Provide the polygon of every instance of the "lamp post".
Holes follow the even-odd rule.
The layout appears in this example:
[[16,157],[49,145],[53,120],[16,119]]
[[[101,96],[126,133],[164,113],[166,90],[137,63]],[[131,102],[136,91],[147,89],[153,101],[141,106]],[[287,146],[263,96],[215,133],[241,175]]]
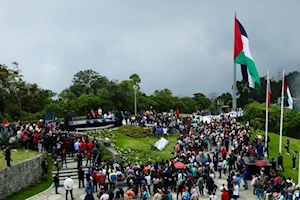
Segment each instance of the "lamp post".
[[137,114],[137,105],[136,98],[138,87],[139,86],[135,85],[133,86],[134,92],[134,103],[135,117]]

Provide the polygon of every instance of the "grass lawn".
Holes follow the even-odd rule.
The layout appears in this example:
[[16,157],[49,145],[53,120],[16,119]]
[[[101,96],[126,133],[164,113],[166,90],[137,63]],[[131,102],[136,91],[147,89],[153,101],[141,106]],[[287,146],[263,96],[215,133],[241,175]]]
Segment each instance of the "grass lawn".
[[112,131],[117,137],[116,147],[120,149],[124,149],[125,150],[129,149],[134,150],[141,152],[139,156],[137,157],[143,158],[142,160],[144,161],[150,158],[152,161],[157,160],[162,160],[160,159],[168,160],[172,158],[174,154],[170,154],[175,151],[174,150],[178,136],[179,135],[169,135],[167,139],[169,140],[169,144],[161,151],[155,150],[149,150],[150,146],[154,144],[159,138],[150,137],[142,138],[135,138],[127,136],[119,132],[117,131],[119,130],[116,130]]
[[[18,151],[17,152],[13,151],[11,151],[11,156],[12,154],[11,159],[14,161],[10,164],[14,165],[23,161],[30,158],[34,157],[38,155],[38,152],[30,150],[27,151],[29,152],[26,152],[22,149],[18,149]],[[6,160],[4,160],[4,157],[1,151],[0,160],[0,169],[2,169],[6,167]]]
[[17,200],[26,199],[35,195],[45,190],[50,187],[51,184],[53,183],[52,178],[52,171],[55,170],[55,166],[53,165],[52,158],[51,156],[47,156],[48,166],[48,174],[41,178],[42,179],[33,184],[8,197],[7,198],[7,199],[12,200]]
[[[292,155],[295,151],[300,152],[300,140],[284,136],[282,138],[282,154],[284,159],[283,161],[283,165],[285,170],[286,171],[278,173],[282,176],[284,176],[287,178],[292,178],[295,182],[297,185],[298,181],[298,164],[299,162],[298,157],[296,161],[296,165],[297,169],[295,170],[292,169]],[[271,160],[273,157],[277,163],[277,159],[279,151],[279,134],[272,133],[268,133],[270,140],[269,160]],[[284,146],[287,140],[291,141],[290,142],[290,155],[287,155]],[[264,135],[266,133],[263,131],[260,132]],[[254,133],[253,135],[251,138],[254,138]]]

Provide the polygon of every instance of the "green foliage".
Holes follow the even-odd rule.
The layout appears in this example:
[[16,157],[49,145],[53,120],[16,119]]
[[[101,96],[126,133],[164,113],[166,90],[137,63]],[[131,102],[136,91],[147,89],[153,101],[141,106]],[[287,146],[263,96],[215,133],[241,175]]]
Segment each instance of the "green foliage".
[[205,96],[204,94],[200,93],[195,93],[193,98],[198,106],[200,110],[206,109],[210,107],[212,103],[210,99]]
[[106,148],[102,147],[101,146],[99,150],[101,157],[101,158],[103,162],[107,162],[111,161],[111,158],[110,153]]
[[168,160],[173,157],[174,148],[176,144],[178,135],[171,135],[167,138],[170,142],[161,152],[152,146],[156,143],[155,142],[160,139],[155,137],[137,138],[129,137],[119,132],[119,129],[115,131],[111,131],[117,136],[117,141],[115,149],[116,149],[119,154],[120,152],[120,157],[126,164],[130,163],[134,164],[133,163],[137,162],[141,164],[144,164],[150,161],[152,163],[161,159]]
[[10,200],[15,200],[26,199],[35,195],[49,188],[53,182],[52,175],[52,171],[55,170],[55,166],[53,165],[52,158],[51,156],[47,156],[48,170],[48,174],[44,176],[39,180],[33,184],[6,198]]
[[202,94],[194,98],[188,97],[175,97],[169,89],[157,90],[153,94],[149,96],[142,92],[139,85],[142,81],[137,73],[132,74],[128,80],[124,80],[120,82],[116,80],[108,80],[106,76],[101,76],[97,71],[89,70],[80,71],[74,75],[71,86],[67,88],[57,95],[57,99],[53,99],[56,94],[54,92],[40,88],[37,84],[30,84],[22,80],[21,72],[18,68],[19,64],[14,61],[12,70],[5,65],[1,65],[0,70],[0,120],[7,119],[11,121],[17,118],[23,121],[40,120],[46,112],[56,112],[57,118],[63,118],[65,110],[70,111],[74,111],[75,116],[84,116],[92,109],[96,109],[101,105],[103,112],[107,112],[107,106],[114,106],[116,110],[128,110],[134,114],[134,93],[133,86],[138,85],[137,98],[137,106],[138,110],[148,110],[151,104],[157,112],[163,112],[178,109],[183,113],[188,113],[195,112],[198,108],[207,109],[211,104],[209,99]]
[[118,132],[119,132],[127,136],[135,138],[145,138],[151,136],[151,130],[148,128],[144,128],[137,126],[123,126],[118,128]]
[[[260,129],[264,130],[265,128],[266,105],[267,104],[263,103],[262,104],[255,102],[252,103],[245,106],[243,120],[245,121],[249,121],[252,126],[256,126]],[[283,133],[284,135],[295,138],[300,138],[299,132],[300,128],[300,113],[298,112],[294,112],[290,110],[284,110],[284,114]],[[272,132],[279,133],[280,125],[280,107],[270,105],[269,110],[269,122],[268,120],[269,127],[269,131]]]
[[20,118],[24,116],[23,113],[36,113],[42,111],[47,104],[51,103],[52,99],[51,99],[54,95],[53,91],[41,89],[37,84],[31,84],[24,81],[23,82],[21,72],[18,68],[18,63],[13,61],[12,65],[15,66],[11,69],[5,65],[0,65],[0,114],[1,112],[0,120],[7,119],[15,119],[15,117]]
[[[248,87],[248,83],[247,83],[243,81],[237,81],[237,93],[239,98],[238,99],[238,106],[243,108],[248,104],[254,102],[252,101],[256,101],[260,103],[264,103],[266,99],[266,90],[267,82],[266,77],[261,77],[260,79],[261,85],[261,89],[260,93],[258,93],[252,89]],[[295,106],[299,111],[300,105],[299,97],[300,91],[299,83],[300,81],[300,71],[295,71],[286,75],[287,85],[289,86],[292,96],[296,98],[294,101]],[[277,78],[272,78],[270,79],[271,91],[272,91],[271,96],[271,103],[276,103],[278,99],[281,95],[282,85],[282,76],[279,77],[281,78],[275,79]]]
[[7,127],[4,127],[0,126],[0,146],[8,146],[9,144],[9,139],[13,134],[12,130]]

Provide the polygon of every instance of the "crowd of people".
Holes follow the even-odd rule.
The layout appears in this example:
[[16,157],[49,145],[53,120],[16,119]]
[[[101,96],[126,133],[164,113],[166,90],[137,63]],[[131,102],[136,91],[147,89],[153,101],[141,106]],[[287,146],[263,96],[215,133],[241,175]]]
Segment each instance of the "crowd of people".
[[[153,124],[152,133],[155,138],[169,133],[172,128],[178,133],[178,139],[174,151],[174,157],[169,160],[157,161],[153,163],[149,162],[142,165],[138,163],[109,162],[103,165],[99,151],[99,144],[96,139],[90,140],[85,136],[78,138],[49,125],[29,124],[24,125],[18,124],[14,129],[17,138],[14,142],[19,141],[25,151],[29,148],[36,150],[42,150],[52,154],[54,160],[60,158],[67,168],[66,156],[74,157],[77,162],[79,186],[85,188],[87,200],[97,198],[101,200],[114,199],[158,199],[172,199],[174,192],[177,199],[188,200],[196,200],[206,196],[209,200],[218,199],[239,199],[241,191],[249,189],[249,184],[253,185],[253,193],[259,199],[299,199],[299,188],[294,185],[291,178],[279,177],[277,170],[284,170],[283,156],[279,154],[276,162],[273,157],[270,162],[271,166],[260,167],[254,174],[249,169],[251,159],[257,160],[268,154],[270,138],[266,140],[261,133],[251,133],[249,123],[242,125],[235,119],[225,114],[221,114],[217,119],[212,119],[208,122],[193,122],[194,115],[189,116],[181,122],[179,109],[173,113],[157,114],[154,108],[148,110],[133,118],[141,124]],[[69,177],[63,183],[66,190],[66,199],[69,192],[73,200],[73,180]],[[58,193],[59,183],[59,174],[54,177],[56,193]],[[221,185],[216,185],[216,179],[224,177],[226,181]],[[291,156],[294,164],[297,158],[297,151]],[[289,140],[285,146],[289,155]],[[90,168],[85,172],[82,168],[86,166]],[[251,134],[255,134],[254,139],[250,140]],[[127,116],[125,120],[131,118]]]

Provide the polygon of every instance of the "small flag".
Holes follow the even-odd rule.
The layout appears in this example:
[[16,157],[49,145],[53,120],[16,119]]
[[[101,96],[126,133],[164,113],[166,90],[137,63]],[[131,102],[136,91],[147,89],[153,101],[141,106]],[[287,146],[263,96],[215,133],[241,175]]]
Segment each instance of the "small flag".
[[287,85],[286,78],[285,76],[283,82],[284,80],[284,106],[289,109],[293,110],[294,108],[293,98],[292,98],[289,87]]
[[270,106],[271,98],[271,88],[269,76],[268,74],[267,81],[267,98],[268,108]]

